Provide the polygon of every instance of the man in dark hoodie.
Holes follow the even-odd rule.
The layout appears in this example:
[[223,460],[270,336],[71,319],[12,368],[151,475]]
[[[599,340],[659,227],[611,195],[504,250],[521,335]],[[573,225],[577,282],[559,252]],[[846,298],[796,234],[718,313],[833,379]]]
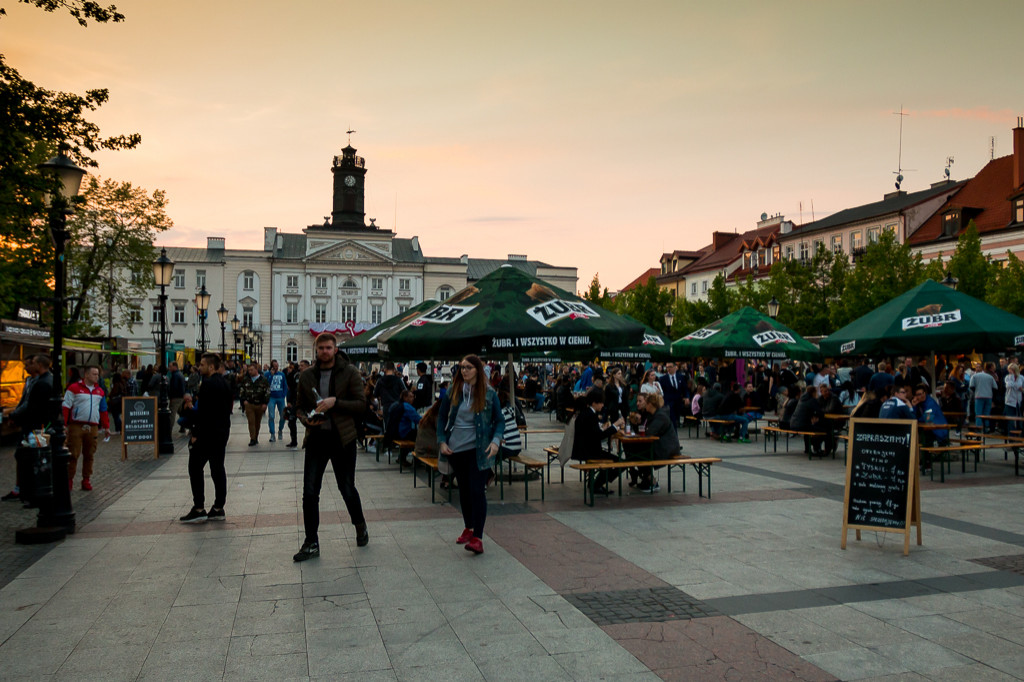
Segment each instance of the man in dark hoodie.
[[[193,497],[193,506],[190,512],[179,519],[183,523],[200,523],[210,520],[224,520],[227,487],[225,465],[226,446],[230,433],[230,418],[233,400],[232,392],[221,372],[221,359],[217,354],[207,353],[202,356],[198,369],[203,378],[198,393],[189,447],[188,471]],[[204,468],[208,462],[215,491],[214,502],[208,513],[205,508],[204,487]]]

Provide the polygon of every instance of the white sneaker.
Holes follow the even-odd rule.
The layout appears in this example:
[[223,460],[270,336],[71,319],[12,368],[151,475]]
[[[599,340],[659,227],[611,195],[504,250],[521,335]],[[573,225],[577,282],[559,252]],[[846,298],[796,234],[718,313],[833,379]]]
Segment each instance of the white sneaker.
[[272,434],[271,434],[269,442],[273,443],[274,441],[275,443],[275,436]]

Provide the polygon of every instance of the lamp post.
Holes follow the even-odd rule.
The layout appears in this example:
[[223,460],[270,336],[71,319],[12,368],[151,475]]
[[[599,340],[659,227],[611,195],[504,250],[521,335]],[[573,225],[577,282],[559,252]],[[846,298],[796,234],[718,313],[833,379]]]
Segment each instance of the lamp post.
[[250,360],[251,362],[250,349],[250,328],[248,323],[243,322],[241,328],[243,348],[243,355],[246,356],[244,360],[247,365]]
[[952,275],[951,271],[947,270],[946,277],[939,283],[951,289],[956,290],[958,283],[958,279]]
[[171,433],[171,417],[169,406],[166,365],[167,357],[166,302],[167,302],[166,287],[170,284],[173,274],[175,264],[166,254],[166,249],[162,247],[160,256],[153,263],[154,279],[160,290],[159,300],[160,316],[160,337],[159,341],[160,355],[158,366],[164,370],[161,377],[158,400],[158,421],[157,425],[158,437],[158,454],[174,454],[174,446]]
[[59,193],[47,193],[45,197],[48,210],[49,227],[55,248],[53,315],[53,353],[52,366],[53,388],[51,403],[53,426],[50,443],[52,497],[41,496],[36,528],[23,529],[16,532],[16,541],[27,544],[50,542],[61,539],[68,533],[74,533],[76,524],[67,483],[70,454],[66,446],[66,433],[62,410],[64,390],[63,345],[63,332],[66,285],[65,248],[70,235],[67,230],[67,216],[71,211],[71,203],[78,194],[85,170],[77,166],[62,152],[37,167],[43,172],[51,176],[60,187]]
[[207,291],[204,283],[199,291],[194,298],[199,318],[200,328],[200,353],[206,353],[206,317],[209,306],[211,296]]
[[773,296],[771,300],[767,304],[768,315],[773,319],[777,317],[779,310],[780,306],[780,302]]
[[231,322],[232,329],[233,335],[233,359],[237,360],[237,354],[238,335],[240,327],[240,322],[237,317],[237,315],[234,315]]
[[221,333],[220,354],[223,361],[226,349],[225,334],[225,327],[227,320],[228,309],[224,306],[223,301],[217,313],[221,329]]

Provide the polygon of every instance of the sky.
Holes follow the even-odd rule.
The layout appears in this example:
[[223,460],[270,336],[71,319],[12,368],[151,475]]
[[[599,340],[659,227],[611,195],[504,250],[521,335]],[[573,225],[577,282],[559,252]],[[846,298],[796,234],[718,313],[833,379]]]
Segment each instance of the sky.
[[653,266],[666,251],[698,249],[710,242],[712,232],[752,230],[763,212],[800,223],[883,198],[902,167],[905,191],[917,191],[942,178],[948,156],[954,180],[973,176],[991,158],[1012,154],[1011,130],[1024,109],[1020,28],[1024,23],[1024,4],[1017,0],[844,2],[524,1],[174,0],[117,0],[126,22],[82,28],[69,16],[5,0],[8,16],[0,19],[0,48],[11,66],[43,88],[81,93],[91,88],[109,88],[110,101],[90,116],[105,135],[140,132],[143,142],[136,150],[98,153],[98,175],[167,193],[174,228],[158,240],[165,245],[204,246],[206,236],[224,236],[229,248],[252,248],[268,225],[290,233],[324,221],[332,204],[331,163],[348,140],[366,160],[366,215],[403,238],[418,236],[427,256],[502,258],[513,252],[555,265],[577,267],[582,291],[595,275],[613,292]]

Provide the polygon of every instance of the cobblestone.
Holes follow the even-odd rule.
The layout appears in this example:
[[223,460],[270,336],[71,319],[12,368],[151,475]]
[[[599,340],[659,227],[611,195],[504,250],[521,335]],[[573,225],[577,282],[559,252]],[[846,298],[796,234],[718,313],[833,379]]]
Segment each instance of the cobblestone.
[[720,615],[715,609],[674,587],[662,587],[569,594],[565,598],[596,624],[602,626],[628,623],[661,622],[707,617]]

